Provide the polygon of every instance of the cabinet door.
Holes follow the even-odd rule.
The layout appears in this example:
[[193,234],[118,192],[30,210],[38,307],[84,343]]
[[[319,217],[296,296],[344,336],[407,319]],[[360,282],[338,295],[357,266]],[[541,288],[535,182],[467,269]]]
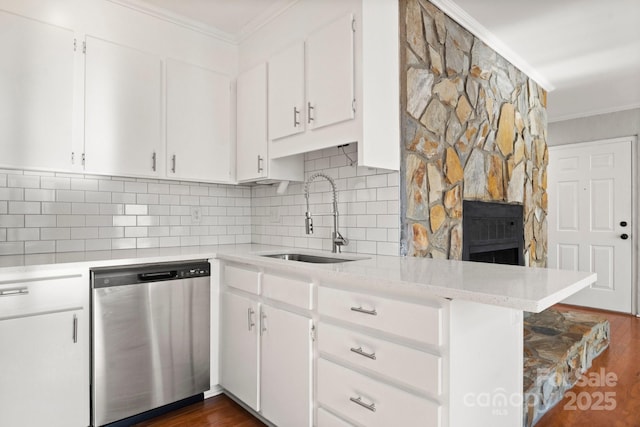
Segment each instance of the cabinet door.
[[261,319],[262,348],[261,373],[261,411],[264,417],[279,427],[302,427],[311,425],[311,361],[312,353],[311,332],[312,320],[305,317],[265,305],[263,305]]
[[237,144],[236,148],[237,170],[237,181],[243,181],[267,177],[267,71],[266,64],[263,63],[240,75],[237,80]]
[[221,299],[220,358],[220,380],[222,386],[254,410],[259,410],[258,391],[258,342],[259,338],[258,327],[259,306],[257,302],[248,299],[228,292],[224,292]]
[[78,322],[87,323],[83,310],[78,310],[10,319],[0,321],[0,340],[2,347],[0,354],[0,415],[0,425],[7,426],[83,427],[89,424],[89,389],[88,350],[87,334],[78,334]]
[[304,103],[304,43],[297,43],[273,56],[268,62],[269,71],[268,84],[269,126],[269,139],[273,140],[305,131],[304,122],[305,118],[303,109]]
[[85,170],[92,173],[118,175],[143,176],[157,176],[157,158],[162,136],[161,132],[162,64],[159,57],[130,48],[87,36],[85,91],[85,151],[86,157]]
[[167,60],[167,176],[189,180],[227,182],[231,181],[231,144],[230,129],[231,123],[230,112],[231,92],[230,80],[227,76],[196,66],[173,60]]
[[307,127],[315,129],[354,118],[354,45],[353,16],[349,14],[311,34],[306,41],[307,105]]
[[0,117],[0,166],[23,167],[54,170],[70,170],[72,145],[74,57],[74,36],[72,31],[0,11],[0,27],[3,35],[0,40]]

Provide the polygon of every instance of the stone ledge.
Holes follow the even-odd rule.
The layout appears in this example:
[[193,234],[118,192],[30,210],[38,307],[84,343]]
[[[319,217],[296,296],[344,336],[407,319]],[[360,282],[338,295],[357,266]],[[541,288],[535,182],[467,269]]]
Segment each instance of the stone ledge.
[[573,387],[583,373],[592,366],[592,361],[609,346],[610,326],[606,318],[595,315],[568,311],[564,312],[549,309],[539,313],[529,315],[524,319],[524,405],[523,426],[528,427],[533,426],[545,413],[563,399],[565,392]]

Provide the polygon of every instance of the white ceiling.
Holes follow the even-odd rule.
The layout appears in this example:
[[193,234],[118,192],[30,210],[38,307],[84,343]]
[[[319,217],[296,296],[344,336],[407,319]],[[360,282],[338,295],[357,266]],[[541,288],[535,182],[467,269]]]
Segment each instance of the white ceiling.
[[[441,8],[550,91],[548,99],[548,116],[551,121],[640,107],[640,0],[432,0]],[[219,30],[230,40],[241,40],[268,19],[298,0],[127,0],[128,2],[145,3]]]

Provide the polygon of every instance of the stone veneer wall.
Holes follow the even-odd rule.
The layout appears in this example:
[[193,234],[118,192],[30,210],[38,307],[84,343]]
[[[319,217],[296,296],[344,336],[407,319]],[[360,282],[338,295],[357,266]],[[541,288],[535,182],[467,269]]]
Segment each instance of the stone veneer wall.
[[462,251],[462,199],[524,204],[525,262],[533,266],[545,266],[547,253],[547,139],[546,92],[523,73],[426,0],[401,0],[401,62],[406,78],[402,78],[403,156],[403,194],[402,241],[403,254],[424,257],[460,259]]

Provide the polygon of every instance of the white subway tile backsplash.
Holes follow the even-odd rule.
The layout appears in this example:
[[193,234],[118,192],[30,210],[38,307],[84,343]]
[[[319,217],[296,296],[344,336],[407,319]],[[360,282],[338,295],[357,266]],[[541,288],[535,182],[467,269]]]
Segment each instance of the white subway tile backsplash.
[[56,246],[54,241],[46,241],[28,241],[24,242],[24,253],[26,254],[47,253],[51,253],[55,252]]
[[9,201],[8,206],[8,214],[41,214],[41,204],[38,202],[29,202],[13,201]]
[[10,242],[13,241],[22,241],[39,240],[40,236],[40,228],[8,228],[7,233],[6,240]]
[[124,182],[121,181],[107,180],[102,179],[98,181],[99,186],[98,187],[100,192],[124,192]]
[[120,238],[124,237],[124,227],[119,227],[99,227],[99,235],[98,235],[100,239],[109,239]]
[[145,205],[130,204],[126,205],[125,206],[125,215],[147,215],[148,213],[148,207]]
[[111,192],[85,191],[85,201],[91,203],[111,203]]
[[135,204],[136,202],[136,194],[134,193],[112,193],[112,203],[131,204]]
[[71,185],[71,190],[95,191],[98,191],[99,185],[99,181],[94,179],[76,178],[72,178],[70,183]]
[[56,243],[56,252],[80,252],[85,250],[85,244],[84,240],[57,240]]
[[84,227],[86,224],[86,219],[84,215],[57,215],[57,227]]
[[124,205],[122,204],[100,204],[100,215],[123,215],[124,213]]
[[99,236],[99,227],[80,227],[78,228],[71,228],[71,239],[97,239]]
[[57,227],[55,228],[41,228],[40,238],[43,240],[59,240],[70,239],[70,228]]
[[113,216],[113,226],[136,226],[137,224],[137,220],[135,216],[125,216],[115,215],[117,216]]
[[96,203],[72,203],[72,215],[100,215],[100,205]]
[[148,184],[143,182],[125,182],[124,185],[124,192],[129,193],[147,193],[148,189]]
[[39,228],[44,227],[56,227],[56,215],[25,215],[24,220],[24,226],[28,228],[37,227]]
[[72,214],[72,207],[71,203],[53,202],[47,202],[42,204],[42,214],[50,214],[54,215],[61,214]]
[[[0,171],[0,240],[5,244],[0,250],[2,254],[12,254],[107,250],[256,242],[327,250],[331,249],[332,216],[315,216],[316,232],[308,237],[304,231],[304,214],[306,207],[303,183],[291,182],[285,195],[277,195],[273,185],[239,186],[114,177],[102,177],[72,174],[7,171]],[[352,166],[340,149],[331,148],[305,155],[306,176],[321,171],[333,177],[338,191],[341,232],[352,242],[344,249],[349,252],[397,254],[399,245],[399,228],[398,173]],[[320,178],[311,185],[310,208],[313,214],[330,213],[332,200],[331,187],[324,179]],[[192,219],[192,206],[200,206],[200,219],[196,224]],[[354,143],[344,149],[353,158],[358,157]],[[13,242],[6,239],[23,239]]]
[[148,235],[148,228],[146,227],[139,227],[135,226],[137,227],[125,227],[125,237],[129,238],[130,237],[134,237],[138,238],[147,237]]
[[85,195],[84,191],[76,190],[56,190],[56,201],[61,202],[85,202]]
[[44,189],[67,190],[71,189],[71,183],[70,185],[71,178],[61,177],[53,176],[55,177],[47,176],[43,176],[41,179],[40,187]]
[[8,174],[7,177],[7,187],[22,188],[40,188],[40,176],[34,175],[35,176],[24,175],[20,175]]
[[13,201],[23,201],[25,196],[24,195],[24,189],[20,188],[0,188],[0,200]]
[[24,253],[24,242],[0,242],[0,255],[20,255]]

